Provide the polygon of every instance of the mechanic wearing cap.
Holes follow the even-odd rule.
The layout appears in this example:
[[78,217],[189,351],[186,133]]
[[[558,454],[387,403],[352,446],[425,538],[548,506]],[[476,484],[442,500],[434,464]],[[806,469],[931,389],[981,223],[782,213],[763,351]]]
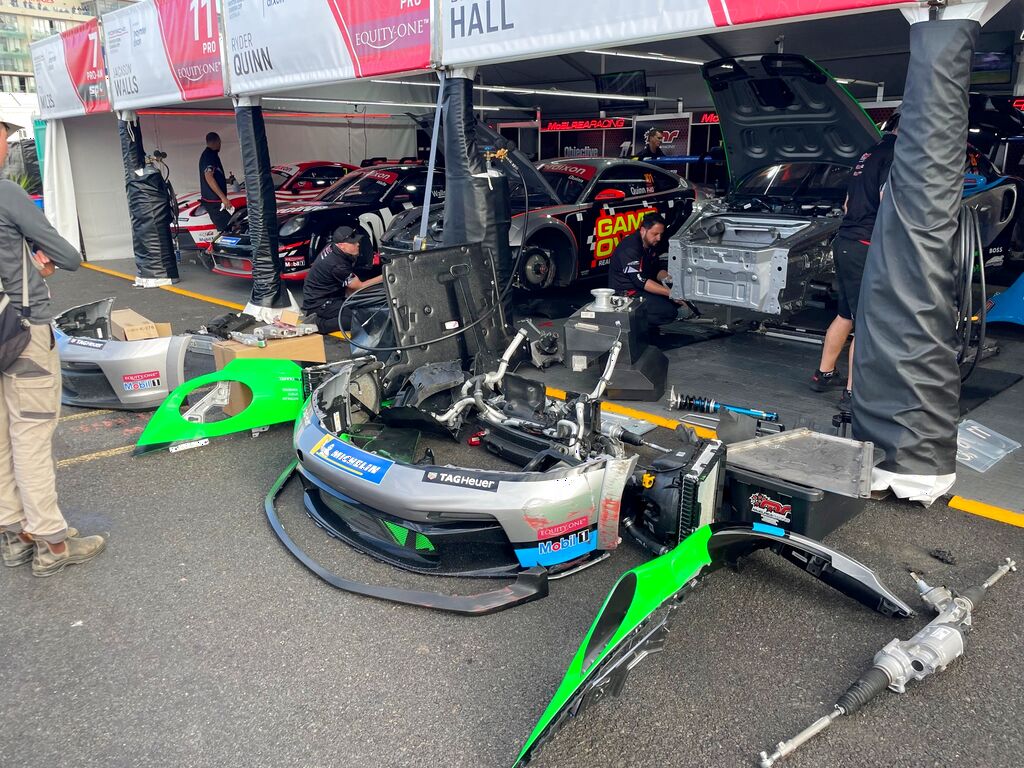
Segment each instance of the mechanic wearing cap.
[[638,161],[648,161],[659,158],[664,157],[664,153],[661,148],[663,140],[663,133],[660,129],[652,128],[646,132],[645,136],[646,144],[636,158]]
[[622,239],[613,253],[609,268],[609,287],[619,295],[630,296],[642,296],[646,307],[649,325],[655,328],[676,321],[682,302],[670,299],[670,289],[662,282],[669,274],[662,268],[657,249],[666,229],[665,219],[658,213],[648,213],[643,219],[638,231]]
[[[55,267],[75,271],[82,261],[78,251],[55,231],[43,214],[21,187],[9,180],[0,180],[0,280],[15,312],[28,321],[30,334],[27,346],[10,366],[0,373],[0,553],[5,566],[12,567],[31,562],[33,576],[52,576],[70,564],[84,563],[102,552],[106,544],[103,536],[80,537],[75,529],[69,528],[58,506],[52,440],[61,407],[61,369],[50,322],[54,317],[44,276],[52,273]],[[6,160],[9,134],[21,128],[0,119],[0,167]],[[27,306],[22,307],[23,284],[27,272]],[[26,239],[34,245],[32,257],[26,257]]]
[[[381,283],[382,275],[364,279],[360,276],[365,273],[366,251],[369,247],[369,242],[361,230],[348,226],[340,226],[333,232],[332,241],[317,257],[306,278],[303,289],[303,312],[314,316],[319,331],[325,334],[339,331],[339,313],[346,298],[360,289]],[[346,307],[341,317],[341,324],[347,328],[351,317],[351,310]]]
[[225,232],[234,209],[226,195],[226,178],[219,154],[221,147],[221,139],[218,133],[211,132],[206,135],[206,147],[202,153],[199,162],[200,190],[201,198],[212,221],[219,232]]
[[[813,391],[824,392],[845,383],[836,366],[839,356],[854,327],[862,279],[873,229],[893,158],[899,124],[894,124],[878,143],[862,155],[851,173],[843,221],[832,245],[839,293],[837,315],[826,332],[819,366],[812,376],[810,384]],[[852,373],[855,342],[851,340],[848,361],[848,369],[841,405],[852,405]]]

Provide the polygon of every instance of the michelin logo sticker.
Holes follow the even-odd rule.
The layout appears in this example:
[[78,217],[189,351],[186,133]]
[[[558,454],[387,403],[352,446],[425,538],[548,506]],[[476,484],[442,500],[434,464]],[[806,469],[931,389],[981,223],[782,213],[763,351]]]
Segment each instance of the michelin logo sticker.
[[361,479],[379,485],[394,464],[394,462],[363,451],[347,443],[327,435],[312,449],[312,454],[322,461],[336,468]]

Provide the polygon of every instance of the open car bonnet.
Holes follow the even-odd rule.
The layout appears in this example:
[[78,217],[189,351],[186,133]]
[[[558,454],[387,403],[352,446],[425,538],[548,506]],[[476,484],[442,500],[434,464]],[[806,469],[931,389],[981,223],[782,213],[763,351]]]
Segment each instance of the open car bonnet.
[[731,181],[736,181],[766,166],[789,162],[819,162],[853,166],[862,153],[879,141],[879,132],[855,100],[827,73],[807,57],[791,54],[765,54],[721,59],[703,65],[702,71],[719,115]]

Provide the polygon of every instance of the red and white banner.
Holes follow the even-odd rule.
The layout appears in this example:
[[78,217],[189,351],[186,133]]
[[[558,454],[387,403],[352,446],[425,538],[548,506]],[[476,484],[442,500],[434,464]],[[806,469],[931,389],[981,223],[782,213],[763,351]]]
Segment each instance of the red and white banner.
[[232,93],[240,94],[262,93],[287,87],[318,84],[429,68],[431,52],[430,0],[229,0],[226,4],[227,63]]
[[627,0],[589,0],[585,3],[544,0],[445,0],[440,6],[441,41],[441,62],[446,65],[472,65],[572,52],[584,49],[675,38],[727,26],[894,6],[915,6],[919,4],[902,0]]
[[220,53],[220,38],[216,0],[148,0],[105,15],[103,21],[114,109],[135,109],[219,97],[225,95]]
[[94,19],[77,27],[31,45],[40,114],[45,120],[110,111],[110,104],[107,91],[106,72],[100,39],[98,22]]

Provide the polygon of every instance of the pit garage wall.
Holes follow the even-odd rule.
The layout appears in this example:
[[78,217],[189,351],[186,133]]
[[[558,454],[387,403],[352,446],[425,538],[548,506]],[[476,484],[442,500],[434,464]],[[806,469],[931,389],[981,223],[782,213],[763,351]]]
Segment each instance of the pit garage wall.
[[63,121],[67,137],[75,199],[86,258],[90,261],[134,258],[130,228],[126,225],[129,217],[119,136],[115,116],[109,112],[93,115],[69,118]]
[[[265,112],[270,157],[276,165],[311,160],[324,160],[350,163],[357,166],[367,157],[381,156],[393,159],[416,155],[416,130],[411,120],[400,116],[386,119],[374,118],[352,121],[333,119],[279,119]],[[166,161],[171,173],[171,181],[177,195],[198,191],[198,158],[205,146],[205,134],[210,131],[218,132],[222,139],[221,159],[228,176],[233,172],[240,182],[243,176],[239,143],[233,116],[221,115],[182,116],[147,114],[144,110],[141,116],[145,145],[150,150],[159,149],[169,154]]]

